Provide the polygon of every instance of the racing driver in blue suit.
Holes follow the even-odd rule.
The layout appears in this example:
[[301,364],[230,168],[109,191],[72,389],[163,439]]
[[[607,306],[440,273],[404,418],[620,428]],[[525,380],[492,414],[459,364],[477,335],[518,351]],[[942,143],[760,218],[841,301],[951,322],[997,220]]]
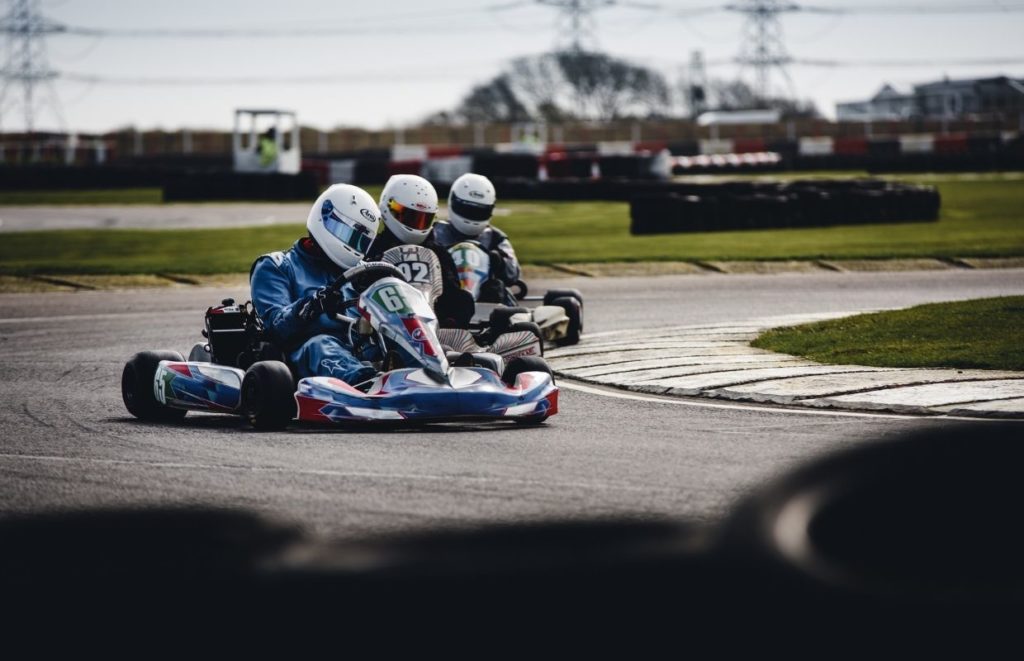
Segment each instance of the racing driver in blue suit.
[[346,340],[345,326],[334,318],[346,298],[355,298],[355,293],[348,284],[340,293],[329,287],[344,271],[361,263],[378,232],[380,216],[376,202],[363,189],[347,184],[336,184],[327,189],[313,204],[307,219],[308,236],[300,239],[287,251],[270,253],[259,257],[253,265],[250,278],[252,298],[256,311],[263,323],[266,337],[283,351],[294,374],[300,379],[311,376],[333,376],[353,385],[368,380],[376,374],[375,368],[359,359]]

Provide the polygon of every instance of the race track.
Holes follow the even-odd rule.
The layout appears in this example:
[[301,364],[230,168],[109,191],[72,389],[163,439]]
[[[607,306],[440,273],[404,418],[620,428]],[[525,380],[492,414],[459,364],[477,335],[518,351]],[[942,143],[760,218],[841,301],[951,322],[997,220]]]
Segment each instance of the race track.
[[[152,291],[0,295],[0,514],[73,507],[201,504],[242,508],[299,522],[315,535],[347,536],[485,522],[622,515],[716,521],[745,491],[819,453],[923,427],[950,424],[939,420],[726,406],[578,390],[565,381],[558,415],[541,428],[522,429],[504,425],[439,425],[404,431],[352,432],[299,428],[280,433],[252,433],[235,418],[190,414],[180,426],[155,426],[134,421],[120,403],[119,378],[124,361],[137,350],[171,348],[185,352],[199,337],[203,310],[228,294],[244,300],[247,292],[183,287]],[[534,285],[579,287],[586,294],[586,332],[731,321],[772,315],[902,307],[916,303],[1022,293],[1023,270],[937,272],[739,276],[709,275],[560,280]]]

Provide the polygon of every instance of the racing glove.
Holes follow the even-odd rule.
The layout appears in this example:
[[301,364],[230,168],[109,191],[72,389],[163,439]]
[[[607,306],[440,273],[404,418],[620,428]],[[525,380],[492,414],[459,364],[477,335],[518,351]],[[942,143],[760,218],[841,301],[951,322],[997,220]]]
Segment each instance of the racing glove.
[[304,320],[310,320],[324,313],[332,315],[337,314],[341,309],[344,300],[341,293],[338,289],[324,286],[318,289],[314,295],[307,298],[305,302],[299,307],[299,317]]
[[489,251],[490,263],[490,268],[489,277],[504,281],[506,277],[505,257],[500,251],[496,250]]

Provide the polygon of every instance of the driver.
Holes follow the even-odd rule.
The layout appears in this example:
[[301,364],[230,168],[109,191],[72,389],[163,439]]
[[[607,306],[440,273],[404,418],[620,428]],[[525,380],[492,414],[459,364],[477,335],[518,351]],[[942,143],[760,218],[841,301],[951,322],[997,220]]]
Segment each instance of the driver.
[[438,245],[430,234],[438,208],[438,196],[432,184],[423,177],[409,174],[392,175],[382,190],[379,202],[379,210],[384,223],[384,229],[376,238],[366,257],[370,261],[379,261],[386,250],[403,245],[421,245],[435,253],[441,265],[443,289],[434,306],[443,327],[467,327],[473,312],[473,300],[466,298],[462,292],[456,267],[447,247]]
[[513,285],[520,279],[521,271],[515,252],[506,234],[490,224],[496,201],[495,189],[489,179],[479,174],[467,173],[455,180],[450,189],[448,200],[448,221],[438,221],[433,227],[431,238],[439,245],[447,249],[460,242],[469,241],[477,242],[490,256],[490,277],[500,280],[507,286]]
[[377,373],[374,368],[356,358],[347,339],[346,326],[332,317],[341,309],[344,298],[355,298],[355,293],[347,284],[341,293],[328,287],[346,270],[359,264],[370,248],[379,227],[379,213],[372,197],[362,189],[348,184],[336,184],[328,188],[313,204],[306,222],[308,236],[297,240],[289,250],[269,253],[258,258],[252,267],[250,279],[253,303],[269,339],[283,350],[292,369],[298,378],[313,376],[333,376],[353,385],[371,378]]

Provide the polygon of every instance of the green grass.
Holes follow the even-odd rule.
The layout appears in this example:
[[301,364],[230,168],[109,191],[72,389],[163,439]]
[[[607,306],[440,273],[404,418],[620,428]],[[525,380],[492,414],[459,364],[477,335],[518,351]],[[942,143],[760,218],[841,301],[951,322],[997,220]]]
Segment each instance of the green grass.
[[[636,237],[630,236],[628,204],[606,202],[511,202],[501,205],[512,213],[496,218],[495,224],[508,232],[522,261],[527,263],[625,261],[840,259],[911,257],[995,257],[1024,255],[1024,180],[996,175],[978,175],[977,181],[943,176],[900,177],[905,180],[923,180],[938,184],[943,200],[940,222],[822,228],[663,235]],[[164,271],[202,273],[247,271],[254,257],[264,252],[288,247],[305,229],[299,224],[232,229],[186,230],[78,230],[0,234],[0,273],[15,274],[50,273],[148,273]]]
[[0,205],[18,206],[25,205],[39,206],[54,205],[109,205],[132,204],[162,204],[163,193],[161,187],[151,188],[88,190],[5,191],[0,191]]
[[1024,370],[1024,295],[959,302],[922,305],[903,310],[869,314],[787,328],[774,329],[759,336],[752,344],[756,347],[805,357],[822,363],[863,365],[885,367],[935,367]]

